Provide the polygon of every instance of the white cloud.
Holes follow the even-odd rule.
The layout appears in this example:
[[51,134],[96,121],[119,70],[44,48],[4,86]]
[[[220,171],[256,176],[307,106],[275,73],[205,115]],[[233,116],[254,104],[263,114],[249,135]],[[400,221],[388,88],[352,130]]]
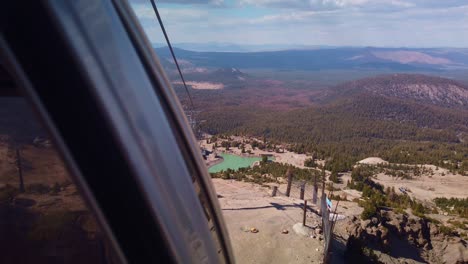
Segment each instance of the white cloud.
[[[162,18],[168,20],[173,21],[177,21],[198,20],[204,18],[209,14],[208,10],[199,9],[193,8],[179,8],[175,9],[171,8],[163,8],[159,7],[158,10]],[[151,19],[151,20],[156,18],[154,11],[152,7],[148,5],[139,4],[135,4],[131,6],[139,19]]]
[[[468,5],[457,5],[453,0],[451,5],[445,6],[437,5],[436,7],[426,4],[421,7],[422,0],[309,0],[305,1],[295,0],[243,0],[243,6],[232,5],[228,8],[210,8],[204,5],[185,7],[180,5],[175,8],[170,5],[161,5],[160,11],[172,42],[230,42],[240,44],[280,44],[331,45],[379,46],[419,46],[423,47],[436,46],[468,46],[467,26],[468,22]],[[132,5],[153,42],[161,42],[161,35],[151,7],[147,5],[136,4]],[[321,8],[298,8],[296,6],[304,3],[308,6],[324,5]],[[289,8],[278,8],[285,2],[290,3]],[[274,5],[275,8],[263,8],[265,5]],[[255,4],[262,5],[259,9]],[[385,6],[378,5],[384,2]]]
[[308,8],[316,10],[331,9],[358,7],[365,8],[372,7],[372,8],[389,6],[393,7],[406,8],[415,6],[415,3],[407,2],[410,0],[239,0],[240,6],[258,6],[269,7],[294,8]]
[[402,1],[397,0],[393,0],[389,2],[392,4],[390,5],[404,7],[408,8],[410,7],[414,7],[415,5],[414,3]]
[[[156,1],[157,4],[162,3],[181,4],[190,4],[188,5],[197,4],[210,4],[219,5],[224,3],[224,0],[160,0]],[[149,0],[130,0],[128,1],[132,4],[148,4],[149,2]]]
[[303,21],[312,16],[319,14],[318,12],[312,11],[295,11],[293,12],[284,14],[272,15],[268,15],[253,19],[247,20],[246,22],[250,24],[268,23],[283,22]]
[[369,0],[310,0],[310,3],[313,5],[320,5],[331,6],[342,7],[349,6],[362,5],[367,3],[371,1]]

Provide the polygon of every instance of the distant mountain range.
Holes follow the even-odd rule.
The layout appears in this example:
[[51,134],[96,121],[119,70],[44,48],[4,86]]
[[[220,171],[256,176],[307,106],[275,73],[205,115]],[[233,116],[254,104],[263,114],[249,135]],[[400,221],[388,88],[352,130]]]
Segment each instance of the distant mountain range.
[[[272,141],[290,143],[295,151],[315,153],[321,159],[331,158],[337,166],[348,166],[363,158],[377,156],[394,163],[433,164],[447,167],[447,160],[455,161],[453,169],[467,161],[468,139],[468,49],[440,48],[421,49],[410,48],[336,47],[319,47],[314,48],[276,51],[235,52],[193,51],[177,48],[175,52],[186,78],[198,87],[191,86],[193,99],[199,112],[198,118],[204,121],[201,126],[203,131],[213,134],[246,135],[267,138]],[[166,46],[154,49],[172,80],[178,80],[177,71]],[[175,81],[175,88],[182,96],[185,92],[179,81]],[[220,85],[220,89],[213,89],[214,85]],[[444,78],[435,76],[449,76]]]
[[[192,51],[203,52],[250,52],[271,51],[275,51],[297,49],[305,49],[328,48],[333,48],[332,46],[312,45],[298,45],[264,44],[242,44],[211,42],[207,43],[174,43],[173,47]],[[168,44],[162,43],[153,43],[153,48],[159,48],[164,47]]]
[[[410,144],[417,150],[422,142],[438,142],[442,144],[460,144],[462,150],[466,151],[468,139],[468,85],[465,77],[459,81],[430,75],[446,76],[448,72],[468,72],[468,49],[439,48],[423,49],[393,48],[371,48],[337,47],[300,50],[249,52],[198,52],[181,49],[174,50],[188,80],[201,82],[206,81],[224,84],[224,89],[194,91],[195,99],[200,107],[205,131],[212,133],[243,133],[257,136],[267,135],[276,140],[287,142],[305,142],[323,149],[340,148],[343,154],[350,155],[360,154],[377,155],[392,148],[403,148]],[[351,81],[323,86],[311,79],[303,80],[292,77],[284,80],[275,79],[275,73],[289,72],[315,76],[334,71],[339,75],[349,70],[356,72],[381,72],[392,73],[361,79],[351,76],[342,79]],[[174,74],[174,67],[168,48],[157,48],[156,52],[167,69]],[[265,79],[254,74],[263,71],[270,72]],[[366,148],[358,151],[364,144]]]
[[[363,48],[335,47],[320,48],[301,50],[266,51],[258,52],[197,52],[176,48],[175,52],[178,59],[197,67],[218,68],[263,69],[294,70],[323,70],[376,69],[411,72],[424,71],[435,71],[461,69],[468,69],[468,49],[442,48],[419,49],[401,48],[377,48],[367,47]],[[169,50],[164,47],[154,49],[163,60],[171,60]]]

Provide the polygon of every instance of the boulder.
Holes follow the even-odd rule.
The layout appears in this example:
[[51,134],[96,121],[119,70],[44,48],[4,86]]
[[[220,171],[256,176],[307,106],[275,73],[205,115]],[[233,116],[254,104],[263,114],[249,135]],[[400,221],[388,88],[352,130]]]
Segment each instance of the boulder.
[[468,263],[468,249],[465,241],[465,243],[464,243],[460,240],[453,240],[449,242],[448,242],[443,255],[443,259],[444,263]]
[[380,222],[378,218],[376,217],[372,217],[371,221],[373,225],[377,226],[379,223]]
[[429,223],[428,226],[430,231],[430,235],[433,236],[437,236],[435,235],[439,234],[439,230],[437,226],[435,224],[431,223]]
[[381,229],[381,239],[384,240],[388,240],[389,238],[389,231],[388,229],[384,227],[384,228]]
[[322,229],[320,228],[316,228],[315,231],[317,234],[322,234]]
[[361,228],[364,229],[365,229],[370,226],[371,220],[361,220]]

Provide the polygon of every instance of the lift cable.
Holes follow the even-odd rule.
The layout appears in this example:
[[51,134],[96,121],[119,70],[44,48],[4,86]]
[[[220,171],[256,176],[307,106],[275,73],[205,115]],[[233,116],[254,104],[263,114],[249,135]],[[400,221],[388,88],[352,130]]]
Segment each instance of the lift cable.
[[[184,87],[189,99],[191,108],[191,115],[193,115],[194,110],[195,110],[191,94],[187,86],[181,70],[176,57],[173,49],[168,36],[161,18],[154,0],[150,0],[151,3],[161,28],[167,43],[176,66],[179,73],[181,79],[183,83]],[[191,120],[194,117],[190,117]]]

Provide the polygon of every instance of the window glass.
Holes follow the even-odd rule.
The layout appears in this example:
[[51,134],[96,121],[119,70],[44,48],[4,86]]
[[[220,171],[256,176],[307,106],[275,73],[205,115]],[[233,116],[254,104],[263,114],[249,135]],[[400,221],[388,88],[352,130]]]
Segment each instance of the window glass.
[[77,187],[74,183],[53,142],[24,98],[18,97],[0,97],[0,246],[2,250],[0,257],[0,263],[116,263],[109,244],[106,240],[95,218],[84,201]]

